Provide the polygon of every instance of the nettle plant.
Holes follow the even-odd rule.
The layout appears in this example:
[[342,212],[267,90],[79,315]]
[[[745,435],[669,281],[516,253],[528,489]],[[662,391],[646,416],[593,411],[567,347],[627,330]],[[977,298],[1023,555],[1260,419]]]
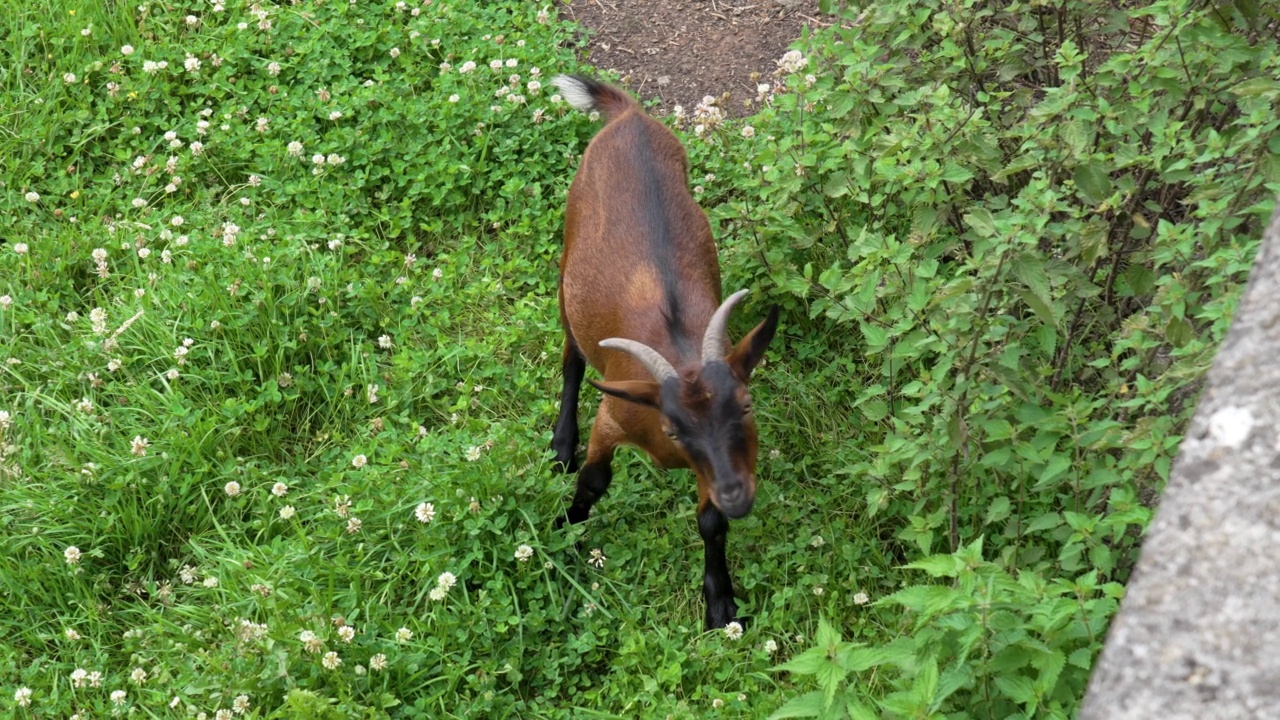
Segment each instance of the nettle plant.
[[[813,359],[826,386],[821,404],[855,409],[862,422],[823,428],[813,442],[834,448],[827,475],[809,481],[863,496],[863,512],[900,564],[930,571],[945,587],[908,574],[913,586],[881,599],[879,607],[908,609],[894,653],[850,664],[833,648],[832,665],[783,666],[795,673],[818,673],[823,696],[781,710],[778,716],[1068,716],[1076,705],[1161,484],[1167,475],[1204,370],[1226,331],[1280,181],[1276,11],[1251,5],[1203,7],[1183,2],[1154,2],[1131,8],[890,2],[845,10],[844,21],[810,36],[761,95],[767,105],[746,130],[709,135],[693,161],[716,176],[705,201],[730,243],[725,272],[745,285],[771,286],[800,327],[788,353]],[[881,663],[899,672],[862,673],[851,696],[876,711],[836,705],[837,679]],[[843,623],[860,627],[862,610],[849,603]]]

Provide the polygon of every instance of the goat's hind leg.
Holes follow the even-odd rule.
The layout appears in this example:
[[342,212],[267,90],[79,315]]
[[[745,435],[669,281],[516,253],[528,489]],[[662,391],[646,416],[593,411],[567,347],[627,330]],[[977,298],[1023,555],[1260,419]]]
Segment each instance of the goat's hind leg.
[[612,478],[611,464],[615,449],[621,440],[621,431],[608,412],[609,401],[605,400],[597,415],[591,431],[586,461],[578,473],[574,497],[564,516],[557,523],[557,528],[567,522],[577,524],[587,519],[593,506],[604,494],[610,486]]
[[585,371],[585,360],[575,347],[571,339],[566,337],[562,359],[563,382],[559,412],[554,428],[551,446],[555,454],[554,467],[565,473],[573,473],[579,469],[576,454],[580,436],[577,421],[577,414],[580,390]]

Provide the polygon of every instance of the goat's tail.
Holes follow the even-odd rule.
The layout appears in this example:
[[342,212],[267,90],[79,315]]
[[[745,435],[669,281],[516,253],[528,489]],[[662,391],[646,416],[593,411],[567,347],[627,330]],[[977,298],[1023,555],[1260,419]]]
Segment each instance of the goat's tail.
[[603,113],[607,120],[611,120],[637,104],[633,98],[617,87],[580,75],[558,75],[551,82],[559,89],[570,106],[583,111],[598,110]]

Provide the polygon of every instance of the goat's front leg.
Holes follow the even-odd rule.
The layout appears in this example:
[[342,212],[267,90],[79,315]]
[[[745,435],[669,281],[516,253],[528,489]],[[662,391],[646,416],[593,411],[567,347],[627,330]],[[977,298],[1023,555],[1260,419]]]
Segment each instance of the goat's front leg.
[[551,446],[555,454],[555,467],[566,473],[573,473],[579,469],[576,454],[579,441],[579,431],[577,423],[577,415],[580,388],[585,372],[585,361],[574,345],[571,339],[566,335],[562,361],[563,375],[563,382],[559,412],[554,428]]
[[737,619],[737,610],[731,578],[728,569],[725,549],[729,523],[728,518],[707,499],[703,497],[697,514],[699,530],[705,546],[705,565],[703,583],[704,600],[706,605],[705,624],[707,630],[721,628]]

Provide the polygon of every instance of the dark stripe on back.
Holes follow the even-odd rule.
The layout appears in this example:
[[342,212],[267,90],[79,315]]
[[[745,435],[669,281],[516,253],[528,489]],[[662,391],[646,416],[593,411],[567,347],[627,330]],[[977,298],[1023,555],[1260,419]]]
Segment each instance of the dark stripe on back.
[[687,357],[692,351],[692,341],[684,330],[679,288],[678,252],[668,210],[680,197],[663,186],[656,160],[656,154],[643,119],[636,118],[628,122],[627,128],[632,137],[633,156],[631,160],[642,195],[642,217],[650,259],[660,279],[663,289],[663,313],[668,333],[680,354]]

